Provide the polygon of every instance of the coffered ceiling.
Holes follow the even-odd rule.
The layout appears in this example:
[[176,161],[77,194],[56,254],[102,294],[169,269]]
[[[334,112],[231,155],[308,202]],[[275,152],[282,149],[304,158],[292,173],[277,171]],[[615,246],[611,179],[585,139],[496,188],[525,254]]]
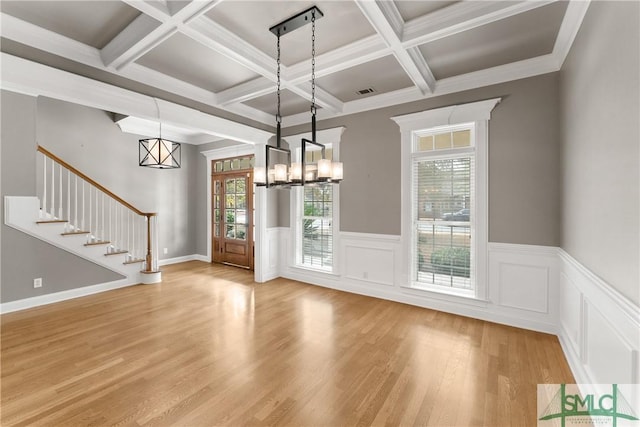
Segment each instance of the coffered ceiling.
[[[212,0],[176,1],[153,0],[65,1],[0,1],[3,39],[26,46],[145,85],[150,86],[270,125],[275,121],[275,72],[276,40],[269,27],[314,5],[325,14],[317,23],[317,100],[321,119],[420,99],[559,70],[588,7],[588,1],[383,1],[361,0],[276,1]],[[282,37],[282,98],[283,126],[305,123],[308,119],[310,92],[311,29],[308,25]]]

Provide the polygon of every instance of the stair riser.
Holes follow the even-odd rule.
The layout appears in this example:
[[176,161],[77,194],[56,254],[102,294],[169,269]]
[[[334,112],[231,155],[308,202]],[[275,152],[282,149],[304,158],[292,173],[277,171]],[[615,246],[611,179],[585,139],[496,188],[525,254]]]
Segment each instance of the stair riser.
[[46,242],[129,278],[136,278],[140,282],[140,270],[144,268],[142,264],[132,264],[124,265],[125,255],[104,256],[108,245],[100,245],[84,246],[88,235],[62,236],[65,231],[66,223],[58,223],[36,224],[39,219],[39,200],[35,197],[5,197],[5,224]]

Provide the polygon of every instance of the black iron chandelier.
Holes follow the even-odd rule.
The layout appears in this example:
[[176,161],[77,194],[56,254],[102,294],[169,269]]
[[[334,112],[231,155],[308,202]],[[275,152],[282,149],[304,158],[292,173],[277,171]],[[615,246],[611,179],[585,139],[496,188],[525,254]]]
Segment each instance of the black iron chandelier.
[[159,137],[155,138],[139,139],[139,166],[161,169],[181,168],[181,144],[173,141],[167,140],[162,138],[162,126],[158,101],[154,98],[158,114],[159,126]]
[[[276,126],[276,146],[267,144],[265,148],[265,165],[254,167],[254,183],[259,186],[274,187],[285,187],[293,185],[303,185],[324,182],[339,183],[343,177],[343,164],[327,159],[325,146],[317,142],[316,137],[315,73],[315,38],[316,20],[323,17],[323,13],[315,6],[306,10],[275,25],[269,29],[277,38],[277,103]],[[301,158],[299,162],[291,162],[291,150],[281,146],[281,125],[282,119],[280,110],[281,106],[281,56],[280,37],[309,23],[312,23],[311,88],[311,140],[302,137],[301,146]],[[306,150],[314,148],[321,151],[321,157],[317,162],[307,161]]]

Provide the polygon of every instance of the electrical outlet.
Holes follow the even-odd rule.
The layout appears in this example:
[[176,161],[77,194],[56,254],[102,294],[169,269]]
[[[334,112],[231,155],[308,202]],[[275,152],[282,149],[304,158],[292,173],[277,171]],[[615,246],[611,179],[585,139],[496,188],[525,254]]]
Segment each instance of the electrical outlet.
[[163,252],[165,255],[168,254],[168,248],[164,248],[163,251]]
[[36,288],[41,288],[43,285],[42,278],[35,278],[33,281],[33,287]]

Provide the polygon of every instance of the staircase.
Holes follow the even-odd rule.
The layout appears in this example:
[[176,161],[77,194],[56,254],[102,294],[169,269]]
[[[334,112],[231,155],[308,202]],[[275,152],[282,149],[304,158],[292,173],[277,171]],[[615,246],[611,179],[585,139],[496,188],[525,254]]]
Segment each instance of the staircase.
[[144,213],[42,147],[38,147],[38,197],[5,197],[5,224],[124,276],[129,283],[157,283],[162,279],[157,263],[157,222],[155,213]]

